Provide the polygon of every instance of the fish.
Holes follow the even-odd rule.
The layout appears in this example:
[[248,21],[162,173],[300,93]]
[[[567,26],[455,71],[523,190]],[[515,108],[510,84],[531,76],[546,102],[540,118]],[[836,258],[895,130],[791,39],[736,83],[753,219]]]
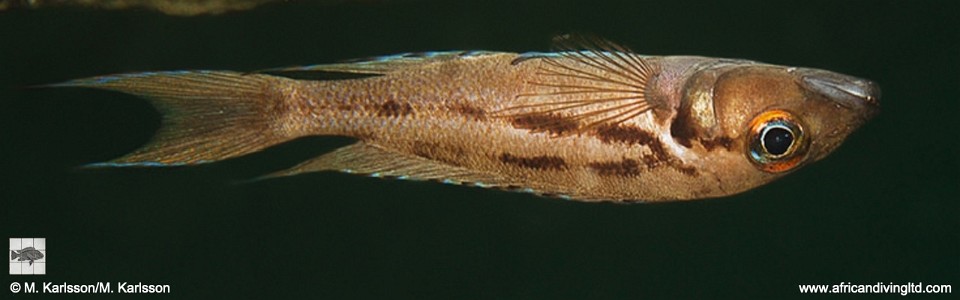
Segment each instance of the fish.
[[295,139],[308,136],[347,136],[357,141],[258,179],[266,179],[324,171],[335,171],[387,178],[418,180],[532,193],[543,196],[590,202],[657,202],[716,198],[734,195],[761,186],[831,154],[849,135],[879,113],[880,86],[871,81],[820,69],[782,66],[747,60],[691,56],[640,55],[627,47],[596,36],[573,34],[556,37],[551,52],[444,51],[400,54],[346,62],[288,67],[249,72],[206,70],[141,72],[77,79],[50,86],[104,89],[146,98],[162,114],[161,127],[147,145],[117,159],[90,165],[94,167],[154,167],[198,165],[247,155]]
[[44,258],[44,254],[38,250],[33,247],[27,247],[19,251],[11,250],[11,260],[23,261],[28,260],[31,267],[35,260],[38,260]]

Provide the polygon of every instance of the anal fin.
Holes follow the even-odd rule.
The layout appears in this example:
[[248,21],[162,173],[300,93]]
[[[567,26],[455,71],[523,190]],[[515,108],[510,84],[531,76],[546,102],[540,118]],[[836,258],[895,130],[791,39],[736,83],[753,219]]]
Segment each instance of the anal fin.
[[289,176],[312,172],[325,171],[338,171],[356,174],[365,174],[375,177],[388,177],[413,180],[435,180],[451,184],[467,184],[482,187],[507,187],[516,185],[502,175],[485,173],[432,160],[413,155],[390,150],[363,142],[360,142],[340,148],[307,161],[288,169],[267,175],[262,178],[269,178]]

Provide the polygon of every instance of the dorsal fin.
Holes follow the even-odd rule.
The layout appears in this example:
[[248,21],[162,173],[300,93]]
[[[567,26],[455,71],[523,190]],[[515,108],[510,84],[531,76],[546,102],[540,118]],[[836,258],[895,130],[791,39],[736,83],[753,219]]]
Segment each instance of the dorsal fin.
[[[649,78],[658,71],[640,56],[625,47],[598,37],[583,35],[562,35],[553,40],[559,53],[521,56],[519,60],[540,59],[544,62],[538,69],[536,78],[524,82],[532,87],[533,92],[518,95],[516,99],[520,104],[498,111],[498,115],[516,120],[525,120],[524,127],[532,130],[564,134],[577,134],[592,130],[601,125],[616,125],[648,111],[652,108],[645,95]],[[528,124],[530,120],[541,120],[539,124]]]
[[375,57],[350,61],[341,63],[311,65],[280,68],[261,70],[260,72],[279,74],[286,72],[327,72],[360,74],[381,75],[415,66],[431,63],[450,60],[477,57],[492,54],[496,54],[498,52],[480,51],[440,51],[436,52],[417,52]]

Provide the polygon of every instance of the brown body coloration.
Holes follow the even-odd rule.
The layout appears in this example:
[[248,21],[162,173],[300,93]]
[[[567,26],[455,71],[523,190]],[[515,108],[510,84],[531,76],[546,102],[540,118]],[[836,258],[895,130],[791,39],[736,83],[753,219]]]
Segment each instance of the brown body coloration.
[[[152,142],[138,151],[102,166],[193,164],[235,157],[302,136],[335,135],[356,137],[357,143],[323,155],[272,176],[327,170],[515,189],[588,201],[655,201],[709,198],[738,193],[770,181],[803,164],[822,158],[877,111],[878,89],[871,82],[825,71],[776,66],[747,61],[699,57],[641,56],[603,40],[580,40],[576,46],[568,41],[558,53],[526,54],[483,52],[451,52],[394,56],[363,62],[280,69],[274,75],[211,71],[162,72],[100,77],[67,82],[60,86],[82,86],[116,90],[148,97],[165,115],[164,126]],[[281,75],[286,72],[340,72],[370,76],[355,79],[318,81],[289,79]]]

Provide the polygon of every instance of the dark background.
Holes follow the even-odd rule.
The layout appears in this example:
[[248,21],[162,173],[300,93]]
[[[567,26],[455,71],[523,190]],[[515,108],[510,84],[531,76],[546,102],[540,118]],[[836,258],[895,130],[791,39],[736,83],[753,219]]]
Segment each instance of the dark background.
[[[218,16],[172,17],[145,10],[101,11],[72,8],[0,12],[0,231],[3,237],[46,237],[48,248],[48,276],[4,276],[4,287],[17,280],[84,283],[125,281],[172,285],[173,296],[181,298],[420,298],[549,299],[683,297],[768,298],[799,295],[797,284],[886,283],[960,284],[960,191],[957,124],[960,53],[956,1],[638,1],[620,2],[576,1],[348,1],[337,4],[288,3]],[[875,80],[883,87],[882,114],[853,135],[834,154],[779,181],[731,198],[680,203],[627,205],[588,204],[483,189],[325,173],[244,184],[235,182],[287,167],[351,141],[340,138],[308,138],[239,159],[193,168],[80,170],[75,167],[117,157],[144,144],[159,125],[159,115],[144,101],[118,93],[75,89],[31,89],[26,87],[103,74],[155,70],[198,69],[253,70],[413,51],[475,49],[522,52],[548,50],[551,36],[570,31],[592,32],[652,55],[689,54],[750,59],[779,64],[822,68]]]

